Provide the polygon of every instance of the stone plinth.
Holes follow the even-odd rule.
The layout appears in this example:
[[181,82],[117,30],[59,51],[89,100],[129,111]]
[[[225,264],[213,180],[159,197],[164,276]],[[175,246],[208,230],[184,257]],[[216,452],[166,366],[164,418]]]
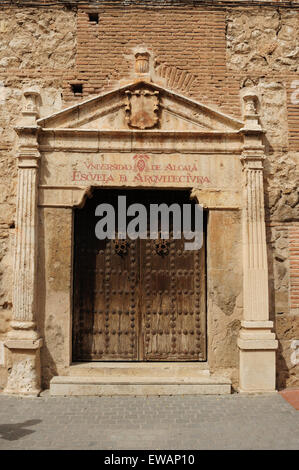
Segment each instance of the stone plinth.
[[275,350],[277,349],[278,343],[275,338],[275,334],[270,331],[273,326],[273,322],[269,321],[244,321],[240,324],[242,326],[238,340],[238,344],[240,351],[240,366],[239,391],[248,393],[271,392],[275,391]]

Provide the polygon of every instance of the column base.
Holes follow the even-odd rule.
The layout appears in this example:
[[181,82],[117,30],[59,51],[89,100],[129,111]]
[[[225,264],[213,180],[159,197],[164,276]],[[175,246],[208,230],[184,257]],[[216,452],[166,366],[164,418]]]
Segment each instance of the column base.
[[239,377],[239,391],[242,393],[267,393],[276,391],[276,351],[278,343],[275,338],[275,334],[270,331],[273,326],[273,322],[267,321],[245,321],[241,323],[242,327],[240,333],[238,344],[240,352]]
[[6,387],[2,394],[13,395],[38,396],[41,391],[41,378],[40,355],[40,349],[42,345],[42,339],[9,339],[5,342],[5,346],[11,351],[11,366]]

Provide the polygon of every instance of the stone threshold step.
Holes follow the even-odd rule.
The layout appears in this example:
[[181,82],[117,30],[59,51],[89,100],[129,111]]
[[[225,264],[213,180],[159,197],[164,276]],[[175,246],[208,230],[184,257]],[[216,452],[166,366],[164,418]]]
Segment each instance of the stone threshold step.
[[208,369],[208,362],[204,361],[199,362],[195,361],[191,362],[155,362],[141,362],[125,361],[121,362],[111,361],[112,362],[104,361],[95,361],[93,362],[75,362],[71,364],[71,367],[76,368],[76,367],[83,368],[90,368],[88,367],[97,368],[103,368],[101,367],[112,368],[117,367],[124,368],[128,368],[132,367],[139,368],[149,368],[153,367],[162,369],[166,367],[174,368],[178,368],[195,367],[202,369]]
[[115,377],[95,377],[83,376],[79,377],[71,376],[57,376],[52,378],[51,383],[56,384],[66,383],[71,384],[78,384],[82,383],[91,384],[230,384],[231,382],[229,379],[217,376],[183,377],[153,377],[149,376],[141,377],[129,377],[126,375]]
[[221,377],[196,377],[184,378],[156,377],[129,377],[125,376],[113,377],[81,377],[57,376],[52,379],[50,385],[50,392],[52,396],[63,395],[91,396],[132,395],[169,395],[198,394],[231,394],[231,380]]
[[78,363],[70,365],[69,374],[71,376],[90,376],[94,377],[101,376],[118,376],[122,375],[131,376],[138,376],[173,377],[198,376],[209,376],[210,374],[207,363],[131,363],[103,363]]

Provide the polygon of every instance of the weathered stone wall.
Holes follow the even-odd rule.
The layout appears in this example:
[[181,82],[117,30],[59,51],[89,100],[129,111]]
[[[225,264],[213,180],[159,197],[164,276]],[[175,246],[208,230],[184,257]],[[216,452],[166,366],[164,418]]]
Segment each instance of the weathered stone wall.
[[51,208],[40,209],[39,220],[39,255],[38,270],[44,275],[39,277],[38,303],[39,313],[39,330],[44,340],[44,346],[41,351],[41,359],[43,366],[42,385],[48,388],[50,379],[55,375],[64,375],[70,360],[71,318],[69,314],[71,310],[72,272],[72,209],[60,209],[57,216],[57,209]]
[[272,74],[276,71],[280,73],[283,71],[298,71],[299,44],[298,31],[298,11],[294,10],[281,10],[278,8],[254,8],[256,9],[231,11],[227,19],[227,58],[229,67],[236,71],[256,72]]
[[[279,388],[298,386],[298,346],[296,342],[298,338],[299,325],[298,304],[298,297],[292,294],[291,284],[293,283],[291,264],[291,251],[295,240],[298,247],[299,234],[295,238],[293,231],[294,229],[287,224],[273,224],[269,229],[269,247],[270,293],[270,303],[272,318],[275,324],[276,333],[279,340],[279,345],[277,355],[277,382]],[[298,290],[297,282],[294,287]],[[299,224],[296,230],[299,233]]]
[[74,16],[64,11],[57,12],[45,10],[29,9],[19,9],[14,11],[14,21],[12,22],[12,10],[4,10],[1,15],[0,32],[0,67],[10,68],[27,69],[47,68],[50,69],[72,69],[74,65],[75,53],[74,44],[75,46],[75,29]]
[[210,211],[207,230],[208,235],[207,244],[207,302],[208,324],[208,361],[212,372],[216,371],[231,378],[233,387],[237,390],[238,384],[238,373],[239,353],[237,345],[237,337],[241,326],[243,302],[242,287],[242,249],[241,216],[240,211],[216,211]]
[[[299,237],[296,232],[299,222],[298,188],[299,138],[299,96],[296,92],[299,67],[299,10],[296,2],[286,8],[281,5],[254,7],[241,1],[239,7],[210,7],[194,2],[153,2],[146,3],[117,1],[94,6],[32,8],[16,6],[0,8],[0,342],[4,339],[8,329],[12,306],[12,257],[14,238],[16,175],[15,152],[16,136],[13,129],[20,114],[23,90],[28,86],[37,85],[41,92],[41,116],[45,116],[73,103],[118,86],[122,79],[130,79],[132,58],[137,46],[145,46],[154,54],[156,73],[164,77],[169,87],[237,117],[241,116],[240,92],[246,87],[255,88],[260,99],[261,122],[265,130],[265,193],[268,245],[271,319],[275,321],[279,344],[277,365],[279,387],[299,385],[295,340],[299,340],[299,278],[298,255]],[[242,306],[239,280],[233,275],[230,279],[231,292],[214,292],[213,307],[215,324],[211,326],[215,334],[211,350],[218,350],[222,356],[220,363],[211,355],[211,366],[232,370],[232,376],[236,377],[238,357],[235,341],[238,332]],[[44,331],[52,348],[44,350],[42,358],[44,364],[46,381],[55,371],[56,361],[62,364],[61,351],[65,351],[56,321],[52,330],[50,314]],[[0,386],[6,381],[6,367],[0,364]],[[90,21],[89,12],[99,12],[98,22]],[[82,93],[73,91],[72,84],[82,85]]]

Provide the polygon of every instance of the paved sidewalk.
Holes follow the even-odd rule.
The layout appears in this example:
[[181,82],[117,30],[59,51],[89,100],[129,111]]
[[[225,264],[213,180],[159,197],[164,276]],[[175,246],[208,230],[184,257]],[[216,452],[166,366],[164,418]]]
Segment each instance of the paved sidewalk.
[[19,398],[7,397],[0,394],[0,449],[152,449],[156,450],[163,449],[299,449],[299,413],[278,394],[258,396],[231,395],[219,396],[130,397],[59,397]]

